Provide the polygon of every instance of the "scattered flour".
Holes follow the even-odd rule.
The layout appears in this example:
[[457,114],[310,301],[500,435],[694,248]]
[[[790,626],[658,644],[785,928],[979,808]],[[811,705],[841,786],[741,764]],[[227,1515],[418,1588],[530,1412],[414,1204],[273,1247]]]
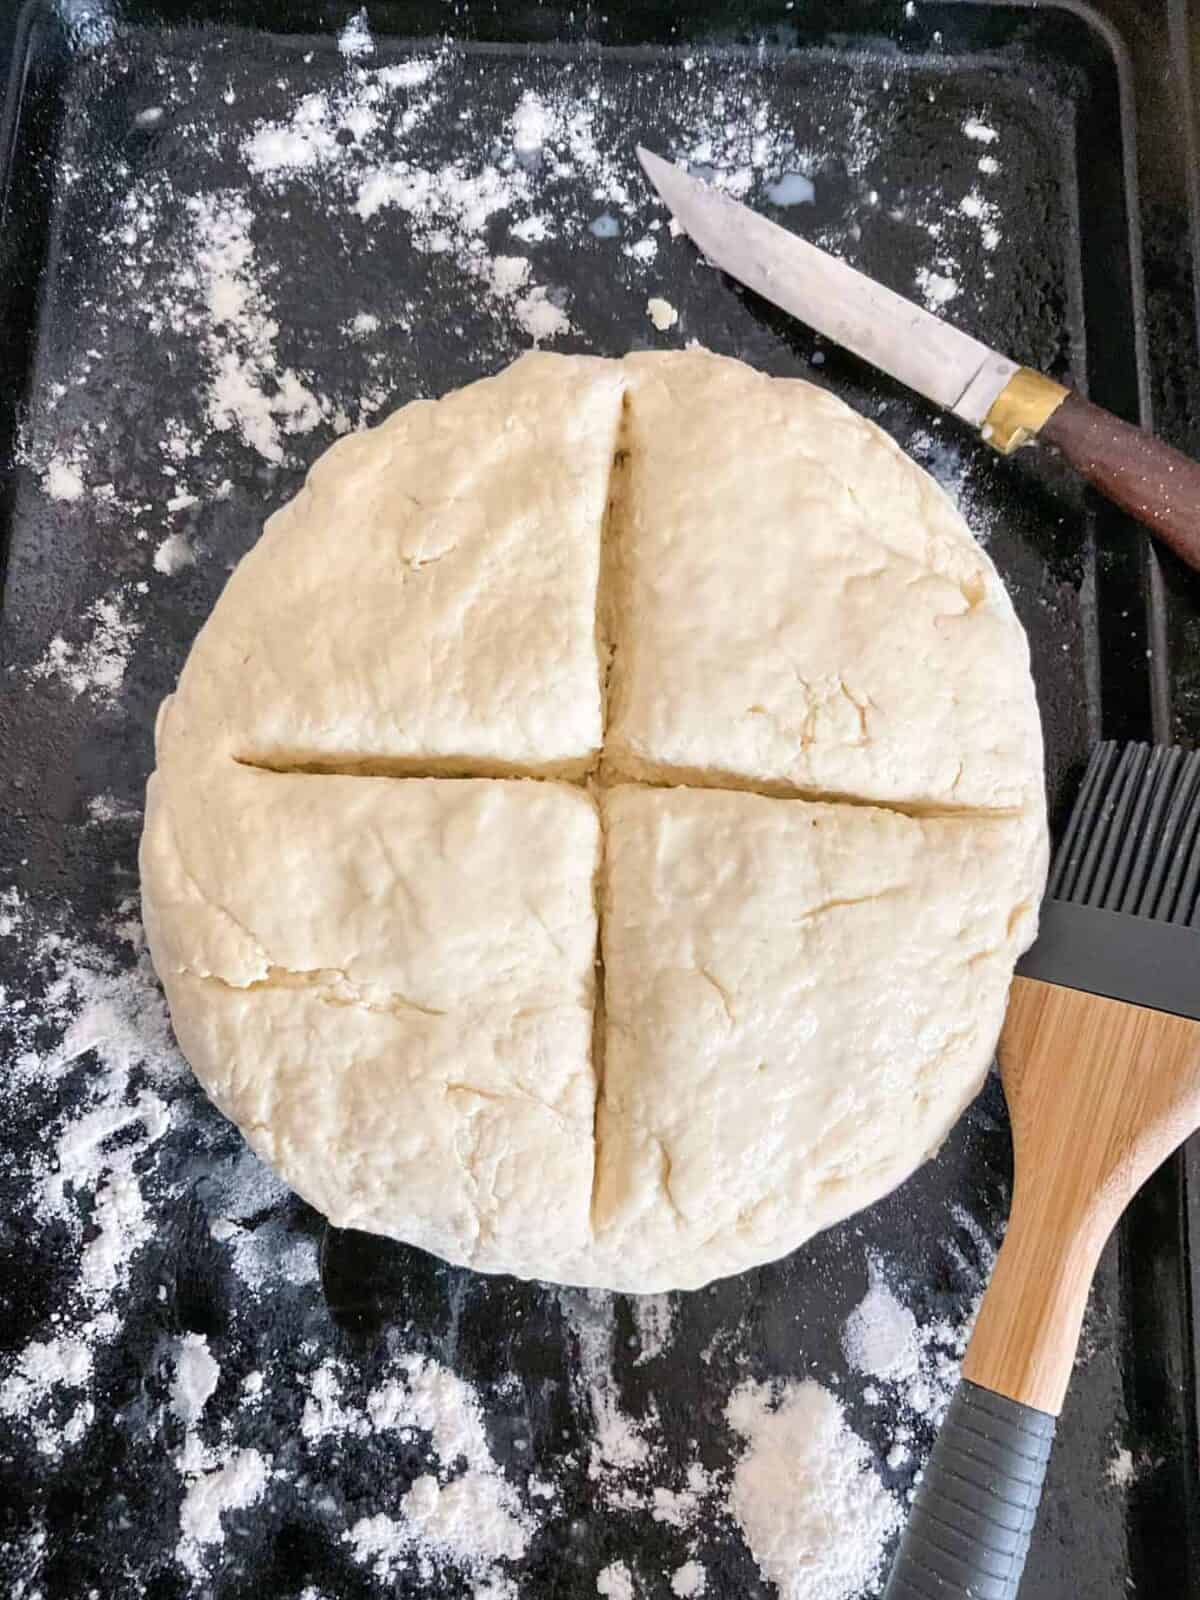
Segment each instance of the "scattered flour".
[[488,280],[493,293],[502,298],[516,294],[526,283],[530,274],[530,263],[527,258],[511,256],[496,256],[490,263]]
[[621,1408],[613,1374],[616,1332],[613,1296],[602,1291],[562,1290],[559,1295],[569,1326],[573,1329],[577,1343],[580,1386],[592,1414],[593,1430],[588,1471],[593,1481],[608,1483],[646,1465],[651,1457],[647,1423],[630,1418]]
[[688,1468],[685,1488],[673,1491],[660,1485],[653,1487],[650,1503],[653,1520],[681,1529],[693,1528],[714,1487],[713,1477],[697,1462],[693,1462]]
[[571,323],[565,312],[548,298],[548,291],[542,286],[536,286],[530,294],[517,301],[514,309],[518,323],[529,336],[535,346],[548,339],[556,338],[571,331]]
[[512,137],[513,147],[518,154],[525,155],[540,151],[552,129],[553,123],[551,115],[538,95],[531,91],[525,91],[512,116]]
[[340,1362],[328,1358],[311,1374],[309,1380],[309,1392],[301,1418],[300,1429],[302,1436],[310,1441],[346,1434],[366,1434],[371,1425],[365,1415],[348,1410],[341,1402],[342,1379]]
[[[227,1216],[216,1216],[210,1224],[211,1237],[228,1248],[232,1268],[247,1287],[262,1292],[277,1284],[300,1288],[317,1285],[320,1277],[318,1245],[316,1239],[306,1235],[297,1236],[277,1218],[246,1225]],[[279,1184],[274,1203],[279,1204],[287,1192]]]
[[[154,1236],[154,1224],[146,1206],[138,1177],[119,1154],[115,1153],[109,1172],[95,1189],[91,1219],[95,1234],[85,1243],[81,1252],[79,1290],[94,1303],[104,1305],[116,1288],[126,1286],[132,1259]],[[157,1120],[165,1131],[167,1113],[165,1105],[148,1095],[139,1097],[135,1118],[153,1132]],[[59,1143],[59,1173],[78,1170],[79,1160],[66,1155],[66,1146],[76,1141],[65,1137]],[[114,1130],[103,1128],[104,1135]]]
[[401,1503],[401,1510],[409,1524],[413,1541],[424,1552],[431,1550],[451,1565],[461,1568],[504,1559],[515,1560],[524,1554],[528,1535],[514,1492],[505,1490],[492,1467],[485,1471],[470,1469],[443,1487],[432,1473],[416,1478]]
[[362,1417],[343,1411],[335,1394],[330,1402],[338,1418],[328,1431],[397,1431],[403,1440],[418,1434],[428,1437],[431,1469],[416,1478],[400,1500],[397,1516],[381,1512],[358,1520],[343,1536],[356,1559],[385,1581],[413,1558],[480,1583],[498,1585],[503,1579],[496,1563],[520,1559],[536,1526],[536,1517],[498,1468],[487,1440],[481,1403],[474,1389],[450,1369],[420,1357],[402,1357],[387,1380],[368,1395]]
[[362,9],[349,20],[338,37],[338,48],[342,56],[354,61],[360,61],[373,55],[375,50],[374,42],[370,34],[366,10]]
[[[0,1360],[0,1417],[39,1453],[56,1459],[80,1446],[101,1418],[108,1427],[113,1419],[95,1390],[98,1353],[122,1336],[128,1273],[162,1224],[161,1200],[175,1213],[182,1190],[159,1191],[158,1155],[176,1122],[172,1104],[189,1085],[171,1038],[163,1003],[127,904],[120,903],[110,926],[121,933],[125,955],[118,957],[61,934],[32,935],[35,912],[21,901],[22,920],[13,937],[26,938],[35,1003],[3,1015],[15,1047],[7,1066],[9,1093],[23,1098],[42,1093],[67,1109],[46,1116],[44,1153],[27,1155],[29,1211],[22,1226],[65,1225],[64,1256],[75,1253],[74,1286],[56,1314],[55,1327]],[[392,1556],[465,1577],[496,1600],[515,1596],[501,1565],[520,1558],[555,1497],[525,1500],[501,1472],[490,1451],[479,1395],[471,1385],[435,1361],[411,1355],[392,1362],[365,1397],[353,1368],[322,1360],[303,1381],[299,1439],[309,1449],[327,1438],[397,1435],[422,1442],[427,1462],[405,1489],[381,1486],[382,1508],[359,1519],[346,1536],[351,1549],[381,1570],[392,1570]],[[258,1504],[281,1469],[237,1429],[237,1411],[200,1431],[222,1376],[221,1353],[210,1336],[187,1332],[170,1347],[168,1411],[185,1429],[175,1464],[181,1482],[174,1558],[199,1590],[211,1581],[238,1515]],[[252,1220],[282,1199],[282,1186],[249,1152],[240,1151],[226,1164],[206,1162],[205,1198],[235,1232],[250,1237],[277,1229],[264,1253],[256,1295],[263,1301],[286,1276],[282,1223],[276,1218],[255,1228]],[[268,1385],[258,1368],[238,1383],[244,1406],[257,1405]],[[108,799],[92,808],[102,819],[117,813],[116,804]],[[191,1150],[202,1128],[194,1123],[186,1132]]]
[[206,1336],[196,1333],[189,1333],[180,1338],[175,1356],[175,1369],[170,1398],[171,1409],[185,1426],[191,1428],[200,1418],[219,1381],[221,1368],[210,1351]]
[[632,1302],[639,1351],[634,1364],[641,1365],[659,1358],[669,1350],[674,1334],[678,1300],[669,1293],[635,1296]]
[[12,938],[17,934],[22,924],[22,901],[19,889],[14,885],[9,885],[0,890],[0,937]]
[[[595,1502],[610,1512],[641,1516],[682,1532],[694,1532],[719,1506],[725,1486],[720,1476],[693,1458],[686,1467],[665,1452],[660,1420],[652,1401],[642,1418],[631,1417],[622,1407],[615,1370],[616,1322],[614,1297],[601,1291],[559,1290],[560,1303],[577,1345],[578,1400],[592,1421],[586,1466]],[[677,1300],[669,1295],[637,1297],[632,1303],[637,1332],[630,1344],[639,1347],[633,1366],[667,1355],[673,1339]]]
[[803,173],[787,172],[775,182],[766,186],[766,197],[774,204],[781,207],[787,207],[800,204],[812,204],[815,200],[815,187],[812,179]]
[[154,569],[164,575],[173,576],[195,562],[195,551],[189,542],[180,534],[172,533],[163,540],[156,550],[153,559]]
[[628,1566],[624,1561],[613,1561],[598,1574],[596,1582],[596,1592],[607,1600],[634,1600],[636,1592],[632,1575]]
[[58,501],[73,502],[78,500],[84,495],[84,484],[79,465],[56,454],[52,456],[45,469],[43,479],[45,491],[50,498]]
[[847,1320],[843,1331],[843,1346],[847,1359],[856,1371],[887,1381],[900,1383],[915,1378],[920,1370],[921,1340],[915,1315],[894,1296],[876,1271],[865,1297]]
[[265,1493],[270,1473],[269,1463],[257,1449],[245,1448],[236,1451],[220,1465],[214,1465],[201,1453],[183,1465],[187,1485],[179,1515],[180,1537],[177,1556],[181,1564],[193,1577],[202,1578],[207,1570],[205,1547],[221,1543],[224,1537],[223,1519],[227,1513],[248,1509],[256,1504]]
[[[168,1098],[180,1076],[180,1064],[169,1033],[163,1001],[143,953],[135,955],[132,966],[77,939],[53,932],[34,936],[32,913],[24,957],[31,980],[30,999],[1,1016],[10,1045],[6,1066],[6,1093],[23,1102],[47,1098],[41,1144],[22,1160],[23,1228],[63,1230],[62,1255],[73,1274],[67,1294],[60,1301],[52,1336],[33,1339],[10,1358],[0,1357],[0,1411],[21,1423],[41,1453],[57,1456],[84,1440],[95,1418],[92,1384],[97,1350],[112,1343],[124,1325],[116,1308],[133,1264],[154,1233],[143,1189],[143,1171],[171,1126]],[[119,922],[136,948],[141,932],[127,928],[128,912],[123,907]]]
[[[956,1232],[946,1240],[947,1250],[961,1274],[968,1280],[983,1286],[989,1281],[996,1264],[998,1246],[994,1238],[963,1205],[955,1203],[950,1209]],[[967,1248],[959,1240],[965,1240]]]
[[1117,1488],[1127,1488],[1137,1476],[1137,1463],[1131,1451],[1124,1447],[1119,1447],[1108,1464],[1107,1471],[1108,1481]]
[[287,124],[263,124],[242,143],[242,155],[250,172],[260,177],[304,172],[337,156],[339,147],[335,131],[325,124],[329,105],[324,96],[314,95],[303,99]]
[[911,1309],[899,1300],[884,1279],[880,1261],[869,1262],[869,1287],[866,1295],[847,1319],[843,1331],[843,1349],[851,1369],[873,1380],[868,1404],[887,1403],[898,1416],[896,1444],[902,1447],[889,1464],[897,1468],[905,1465],[913,1420],[937,1426],[945,1415],[958,1381],[959,1369],[983,1288],[983,1280],[974,1272],[979,1289],[966,1319],[958,1326],[942,1319],[920,1324]]
[[678,312],[674,306],[664,299],[659,297],[651,297],[647,303],[647,314],[657,330],[664,332],[675,326],[679,319]]
[[981,477],[986,470],[972,444],[958,430],[942,428],[941,418],[935,418],[929,429],[917,429],[907,440],[908,451],[937,482],[966,520],[975,538],[986,548],[999,522],[997,498],[988,491]]
[[324,419],[327,410],[292,368],[280,368],[274,351],[279,330],[258,279],[254,248],[251,238],[252,212],[242,199],[228,195],[194,196],[187,205],[195,228],[196,261],[206,310],[205,339],[210,365],[207,410],[209,424],[218,431],[234,429],[269,462],[280,463],[285,458],[281,435],[308,432]]
[[775,1584],[784,1600],[855,1600],[877,1580],[891,1539],[902,1520],[898,1502],[883,1488],[866,1446],[847,1426],[838,1400],[813,1380],[776,1387],[750,1381],[735,1391],[724,1413],[730,1426],[746,1443],[734,1472],[730,1506],[762,1575]]
[[[46,1341],[32,1341],[22,1350],[9,1374],[0,1384],[0,1416],[31,1418],[36,1408],[49,1413],[61,1412],[64,1392],[86,1389],[92,1380],[93,1350],[89,1341],[75,1337],[60,1337]],[[66,1429],[71,1427],[69,1421],[60,1432],[51,1415],[43,1414],[32,1421],[34,1438],[40,1453],[51,1455],[59,1453],[63,1442],[77,1442],[77,1438],[67,1438]]]
[[917,270],[915,281],[925,303],[930,310],[938,311],[958,297],[960,290],[958,282],[952,277],[927,267],[922,267]]
[[543,243],[551,234],[549,221],[544,214],[534,214],[511,225],[509,231],[512,236],[527,244]]
[[435,59],[428,57],[418,57],[380,69],[376,74],[377,82],[390,88],[415,88],[426,84],[436,71],[437,63]]
[[114,703],[121,688],[134,646],[143,625],[127,615],[128,593],[122,589],[91,603],[83,613],[85,621],[92,625],[88,637],[78,644],[71,644],[59,634],[51,640],[42,658],[29,669],[30,677],[36,679],[58,678],[75,697],[88,693],[100,702]]
[[319,1281],[318,1240],[307,1233],[298,1234],[276,1213],[284,1205],[288,1192],[282,1182],[245,1146],[229,1168],[209,1173],[210,1236],[226,1248],[233,1271],[260,1300],[268,1300],[274,1290],[282,1287],[298,1290],[314,1289]]
[[[165,467],[205,458],[212,433],[238,438],[273,465],[291,464],[291,439],[323,425],[336,432],[365,423],[396,391],[390,381],[360,383],[358,395],[338,403],[321,394],[317,374],[282,361],[274,286],[278,264],[257,259],[255,219],[262,208],[286,205],[299,185],[350,243],[356,220],[370,221],[385,209],[399,213],[412,250],[454,266],[463,304],[484,302],[508,331],[540,345],[580,331],[568,286],[549,281],[537,246],[583,238],[603,220],[623,251],[622,268],[636,283],[647,276],[669,236],[634,161],[626,133],[588,73],[564,72],[535,90],[514,74],[508,99],[487,105],[490,125],[466,129],[447,160],[431,156],[428,130],[446,116],[467,64],[449,43],[381,66],[364,10],[357,12],[337,35],[338,71],[290,85],[284,109],[262,119],[229,117],[230,129],[190,125],[201,138],[231,135],[243,169],[219,188],[177,196],[163,172],[138,174],[117,197],[106,244],[121,251],[132,289],[148,287],[139,307],[151,332],[184,336],[206,355],[196,418],[170,418],[161,445]],[[670,153],[731,194],[788,205],[807,204],[825,172],[861,177],[887,147],[888,126],[869,93],[849,82],[843,118],[810,149],[798,145],[793,121],[777,109],[749,71],[742,81],[706,77],[703,59],[686,59],[690,87],[671,108],[677,127]],[[109,505],[143,538],[150,536],[118,483],[89,483],[89,454],[98,441],[89,420],[71,450],[34,463],[48,492]],[[919,285],[935,308],[961,294],[961,275],[947,250],[938,245]],[[844,250],[855,235],[853,206],[844,225],[826,225],[819,242]],[[96,348],[81,360],[68,385],[92,383],[105,352]],[[531,250],[519,267],[495,246],[500,231]],[[964,125],[969,136],[990,143],[996,132],[973,116]],[[977,218],[985,251],[998,239],[994,217]],[[387,320],[405,331],[422,312],[408,306]],[[373,310],[352,320],[354,333],[372,332]],[[402,360],[397,351],[379,351],[381,372]],[[46,400],[51,411],[68,387],[60,384]],[[239,103],[231,83],[223,104]],[[162,275],[165,250],[175,270]],[[200,499],[218,491],[200,483]]]
[[977,187],[961,199],[959,206],[960,213],[980,224],[980,241],[986,251],[994,251],[1000,242],[999,209],[995,203],[985,198]]
[[702,1596],[707,1592],[707,1573],[705,1567],[698,1561],[693,1559],[685,1563],[674,1572],[671,1579],[671,1589],[673,1594],[686,1600]]
[[[414,166],[406,161],[393,161],[357,174],[354,208],[358,216],[367,221],[384,208],[397,208],[408,216],[413,246],[425,254],[452,255],[459,270],[476,281],[494,301],[509,308],[517,325],[536,344],[571,332],[571,319],[550,295],[546,285],[532,284],[529,259],[489,254],[484,241],[493,217],[529,207],[536,188],[521,160],[540,147],[552,126],[547,109],[537,97],[527,93],[519,102],[511,121],[512,157],[474,169],[463,159],[435,169]],[[544,215],[536,214],[512,221],[509,233],[525,242],[544,240],[548,225]]]

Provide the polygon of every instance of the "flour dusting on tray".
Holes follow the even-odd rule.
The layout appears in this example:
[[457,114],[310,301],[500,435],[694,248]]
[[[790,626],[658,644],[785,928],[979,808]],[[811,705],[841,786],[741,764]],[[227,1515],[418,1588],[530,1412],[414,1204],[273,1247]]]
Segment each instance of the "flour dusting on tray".
[[[0,1183],[13,1267],[0,1365],[0,1453],[28,1494],[0,1542],[0,1584],[28,1596],[131,1527],[137,1558],[122,1583],[195,1596],[275,1570],[303,1512],[303,1572],[288,1594],[332,1600],[343,1572],[378,1591],[513,1600],[551,1563],[580,1594],[715,1596],[770,1584],[803,1600],[831,1600],[878,1574],[954,1375],[981,1280],[979,1262],[955,1257],[948,1217],[934,1247],[948,1303],[931,1310],[880,1246],[850,1231],[794,1261],[699,1294],[636,1300],[476,1279],[400,1249],[360,1264],[361,1241],[335,1235],[266,1171],[195,1086],[177,1054],[137,921],[136,839],[153,708],[199,618],[262,523],[332,440],[426,391],[497,369],[528,345],[619,353],[633,342],[662,343],[650,302],[670,337],[751,342],[751,358],[820,379],[829,349],[798,327],[784,337],[723,288],[719,315],[698,314],[720,286],[641,181],[630,129],[652,126],[662,152],[854,261],[865,261],[872,238],[904,241],[908,293],[925,273],[956,285],[944,311],[967,320],[1000,261],[995,191],[1021,158],[989,104],[947,106],[942,120],[973,157],[957,192],[896,179],[902,94],[878,98],[878,66],[845,71],[817,97],[782,94],[766,57],[674,50],[632,77],[596,54],[519,58],[438,41],[397,49],[359,12],[334,38],[298,41],[94,30],[55,173],[79,332],[47,348],[23,432],[18,489],[52,552],[103,550],[79,595],[54,595],[9,666],[4,687],[105,761],[93,787],[68,763],[45,794],[29,775],[30,814],[62,840],[62,878],[35,885],[18,859],[0,882],[0,938],[21,980],[1,996]],[[988,473],[970,442],[927,419],[911,447],[986,534]],[[27,1302],[25,1262],[53,1253],[50,1299]],[[82,1484],[78,1528],[65,1530],[54,1499]],[[838,1553],[821,1532],[842,1515],[860,1543]],[[856,1288],[822,1301],[829,1260]],[[795,1445],[808,1466],[783,1480],[780,1456]],[[812,1555],[792,1563],[794,1530],[808,1529]],[[1116,1446],[1112,1491],[1134,1473]],[[102,161],[90,141],[112,123]]]

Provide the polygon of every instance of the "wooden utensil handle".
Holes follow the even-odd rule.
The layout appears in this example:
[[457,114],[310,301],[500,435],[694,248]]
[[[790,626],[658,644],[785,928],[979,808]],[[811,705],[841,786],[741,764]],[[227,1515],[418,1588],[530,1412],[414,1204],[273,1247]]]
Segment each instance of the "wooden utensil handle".
[[1013,1130],[1016,1174],[1010,1224],[963,1363],[964,1379],[1054,1416],[1059,1412],[1070,1377],[1090,1283],[1102,1249],[1122,1209],[1153,1170],[1200,1122],[1200,1022],[1018,975],[1013,982],[999,1053]]
[[1039,1184],[1023,1196],[1019,1174],[1011,1220],[980,1310],[963,1365],[963,1376],[981,1387],[1055,1416],[1060,1410],[1072,1372],[1092,1278],[1109,1229],[1109,1216],[1080,1227],[1064,1207],[1062,1193],[1051,1184]]
[[1056,447],[1079,474],[1127,512],[1145,524],[1186,563],[1200,571],[1200,464],[1141,429],[1124,422],[1071,392],[1042,425],[1037,438]]

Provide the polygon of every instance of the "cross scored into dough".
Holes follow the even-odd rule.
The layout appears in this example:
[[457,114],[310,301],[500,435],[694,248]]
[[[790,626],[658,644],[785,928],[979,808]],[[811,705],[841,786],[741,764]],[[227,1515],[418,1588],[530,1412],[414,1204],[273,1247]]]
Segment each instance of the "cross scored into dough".
[[438,402],[418,401],[328,451],[232,576],[160,715],[141,857],[147,933],[181,1045],[201,1082],[266,1161],[336,1224],[391,1234],[473,1268],[635,1291],[688,1287],[773,1259],[894,1187],[937,1147],[987,1072],[1016,958],[1032,939],[1046,856],[1040,734],[1024,636],[994,569],[940,489],[875,427],[820,390],[698,351],[605,359],[536,355]]

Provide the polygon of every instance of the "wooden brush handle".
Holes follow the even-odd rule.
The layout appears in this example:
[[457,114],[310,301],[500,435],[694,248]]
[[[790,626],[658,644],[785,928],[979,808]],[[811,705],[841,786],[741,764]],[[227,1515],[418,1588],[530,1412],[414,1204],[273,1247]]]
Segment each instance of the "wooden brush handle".
[[1014,982],[1000,1048],[1002,1072],[1013,1127],[1015,1179],[1011,1219],[963,1366],[964,1378],[1049,1414],[1058,1414],[1069,1381],[1091,1280],[1101,1251],[1119,1215],[1146,1178],[1200,1122],[1200,1022],[1019,976]]
[[1200,1023],[1023,977],[1015,979],[999,1053],[1013,1128],[1016,1174],[1010,1224],[963,1365],[963,1377],[922,1478],[884,1600],[1015,1600],[1033,1530],[1055,1423],[1069,1381],[1092,1276],[1109,1231],[1138,1186],[1200,1121]]
[[[963,1375],[978,1385],[1055,1416],[1060,1411],[1072,1371],[1091,1284],[1101,1250],[1115,1220],[1115,1211],[1083,1216],[1072,1210],[1073,1197],[1061,1191],[1070,1185],[1065,1159],[1060,1168],[1063,1184],[1033,1183],[1024,1190],[1018,1177],[1010,1223],[963,1364]],[[1064,1224],[1072,1229],[1072,1237],[1063,1240]]]
[[1144,523],[1187,564],[1200,570],[1200,464],[1140,429],[1125,422],[1071,392],[1040,427],[1038,439],[1056,447],[1079,474],[1132,516]]

